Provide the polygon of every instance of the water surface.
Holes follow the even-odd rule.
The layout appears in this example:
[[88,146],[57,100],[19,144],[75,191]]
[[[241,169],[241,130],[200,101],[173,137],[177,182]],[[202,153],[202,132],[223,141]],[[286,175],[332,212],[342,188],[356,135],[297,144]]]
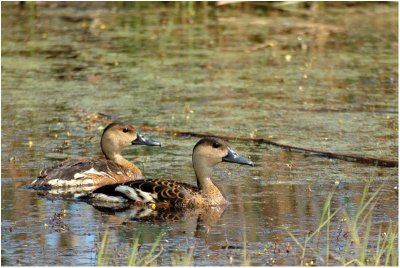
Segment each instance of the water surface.
[[[332,209],[343,207],[352,212],[356,209],[366,182],[372,181],[370,193],[383,184],[379,203],[373,217],[375,241],[380,224],[398,223],[397,168],[384,168],[289,152],[269,145],[231,141],[232,148],[256,162],[254,168],[223,163],[215,171],[215,180],[231,203],[222,215],[186,215],[184,219],[175,223],[129,221],[129,213],[105,213],[83,202],[45,198],[23,188],[36,177],[40,169],[63,159],[81,156],[100,157],[99,140],[105,122],[96,122],[87,116],[100,112],[134,124],[167,127],[181,130],[266,138],[281,143],[339,153],[350,153],[392,159],[398,159],[398,55],[397,5],[393,4],[368,4],[345,8],[331,6],[315,11],[269,12],[256,8],[221,8],[203,6],[193,9],[186,5],[95,3],[43,3],[20,8],[12,2],[2,5],[2,265],[95,265],[101,236],[108,230],[114,264],[125,264],[132,242],[140,232],[144,249],[149,248],[161,231],[167,232],[162,241],[164,252],[156,264],[169,265],[193,246],[194,265],[239,265],[243,263],[243,239],[252,265],[298,265],[299,251],[283,226],[300,238],[316,228],[323,205],[329,193],[334,192]],[[150,132],[146,134],[162,142],[162,148],[130,148],[124,153],[149,177],[160,177],[195,184],[191,163],[191,151],[198,138],[176,137],[161,133]],[[339,256],[342,250],[340,241],[332,241],[332,251]],[[53,215],[65,209],[67,214],[58,222]],[[334,219],[337,229],[332,233],[339,236],[341,225],[339,217]]]

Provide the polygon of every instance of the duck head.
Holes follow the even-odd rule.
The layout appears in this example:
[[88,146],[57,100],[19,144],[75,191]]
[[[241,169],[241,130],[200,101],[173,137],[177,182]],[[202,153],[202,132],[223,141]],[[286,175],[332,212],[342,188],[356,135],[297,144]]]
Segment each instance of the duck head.
[[161,143],[152,139],[146,137],[138,132],[136,128],[129,124],[125,123],[114,122],[110,124],[104,129],[103,134],[101,140],[101,147],[104,154],[108,159],[113,159],[115,156],[120,155],[123,149],[132,145],[161,146]]
[[193,150],[192,158],[193,162],[193,166],[197,177],[199,186],[200,186],[202,180],[206,178],[210,178],[212,173],[213,167],[221,162],[227,162],[239,164],[246,165],[254,166],[254,163],[250,160],[240,155],[231,148],[226,142],[221,139],[212,137],[207,137],[201,139],[195,146]]

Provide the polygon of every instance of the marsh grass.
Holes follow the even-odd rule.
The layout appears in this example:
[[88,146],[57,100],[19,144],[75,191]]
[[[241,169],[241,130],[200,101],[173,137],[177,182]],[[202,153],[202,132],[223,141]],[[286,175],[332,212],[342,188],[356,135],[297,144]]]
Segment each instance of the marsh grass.
[[[320,237],[322,228],[326,227],[327,231],[326,233],[327,237],[327,241],[329,241],[329,230],[330,222],[335,215],[340,211],[338,210],[332,213],[330,211],[331,201],[333,194],[331,193],[328,197],[324,204],[317,229],[313,232],[307,235],[302,244],[289,230],[288,233],[299,247],[300,247],[301,251],[300,262],[300,266],[304,266],[306,258],[306,254],[310,256],[309,252],[313,255],[319,255],[319,247],[314,248],[308,245],[314,240],[318,242]],[[327,243],[326,248],[326,252],[329,253],[329,243]]]
[[[141,234],[139,233],[133,241],[129,256],[127,256],[127,260],[126,264],[122,264],[120,265],[133,266],[153,266],[157,265],[156,260],[160,257],[164,250],[163,246],[160,243],[160,241],[165,234],[165,232],[161,232],[156,239],[152,244],[150,249],[148,250],[141,251],[141,244],[140,246],[139,241]],[[109,237],[108,230],[106,230],[102,238],[101,244],[98,253],[97,262],[97,266],[105,266],[116,265],[116,260],[112,258],[114,256],[109,249]]]
[[[350,265],[398,266],[398,241],[398,225],[390,222],[386,228],[380,225],[378,235],[374,237],[371,232],[373,227],[372,222],[374,210],[379,202],[378,194],[381,192],[382,186],[380,187],[368,198],[370,182],[364,187],[363,192],[356,211],[353,215],[349,212],[341,208],[331,211],[331,204],[333,193],[329,195],[325,202],[319,219],[319,223],[315,230],[311,233],[307,234],[303,241],[295,236],[287,230],[288,233],[300,249],[299,265],[303,266],[320,265],[332,265],[331,259],[345,266]],[[346,238],[344,247],[339,256],[333,251],[331,246],[332,240],[331,226],[337,223],[337,217],[339,213],[343,216],[338,221],[345,224],[345,235],[341,236]],[[325,245],[320,245],[320,240],[325,233]]]
[[[370,195],[370,183],[367,183],[356,208],[351,211],[344,208],[332,209],[332,201],[335,191],[329,194],[323,205],[317,227],[302,238],[297,237],[290,231],[286,230],[297,246],[301,251],[291,250],[291,254],[297,259],[300,266],[331,265],[349,265],[398,266],[398,225],[391,222],[385,225],[373,225],[373,216],[379,201],[382,186]],[[143,249],[140,243],[140,233],[134,238],[131,246],[127,253],[126,263],[117,263],[114,252],[109,248],[110,239],[107,229],[102,238],[98,253],[97,266],[111,265],[144,266],[162,265],[165,260],[161,260],[160,256],[167,256],[172,266],[194,266],[195,245],[190,247],[186,250],[173,250],[162,255],[164,251],[161,241],[165,234],[163,230],[147,249]],[[247,245],[247,233],[243,231],[243,245],[237,255],[238,259],[230,256],[225,265],[250,266],[252,254],[257,254],[248,250]]]
[[[247,248],[247,240],[246,231],[245,231],[243,233],[243,259],[242,266],[250,266],[250,256],[248,255]],[[244,229],[245,230],[245,227]]]
[[[160,242],[166,232],[161,232],[154,242],[151,244],[151,248],[146,251],[141,251],[141,246],[139,242],[140,238],[140,232],[133,241],[131,246],[130,253],[127,257],[127,263],[117,263],[115,257],[117,254],[111,250],[109,245],[110,243],[109,233],[107,229],[102,237],[97,256],[97,266],[114,266],[118,265],[129,266],[151,266],[160,265],[157,262],[164,251],[164,249]],[[194,245],[185,251],[172,251],[169,258],[170,258],[172,266],[194,266]],[[247,250],[247,240],[246,231],[243,234],[243,250],[241,254],[241,260],[238,260],[241,266],[250,266],[250,255]],[[233,260],[232,258],[229,263],[227,262],[226,266],[232,264]]]
[[181,254],[176,253],[172,255],[171,253],[171,256],[172,266],[194,266],[193,261],[193,259],[194,247],[189,247],[191,248],[188,248],[187,252],[184,252]]

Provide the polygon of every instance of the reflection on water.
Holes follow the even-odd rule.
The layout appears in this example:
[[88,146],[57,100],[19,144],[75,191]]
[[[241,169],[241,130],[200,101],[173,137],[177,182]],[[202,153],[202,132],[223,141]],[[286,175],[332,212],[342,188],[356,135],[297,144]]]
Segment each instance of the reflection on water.
[[[398,221],[397,168],[381,168],[289,152],[267,145],[230,141],[233,147],[256,162],[256,167],[249,169],[221,163],[214,173],[215,180],[231,203],[222,213],[188,213],[174,217],[174,221],[160,221],[165,215],[150,217],[145,221],[134,219],[132,211],[113,213],[101,211],[83,202],[41,196],[23,187],[34,179],[41,168],[66,158],[102,156],[98,146],[104,121],[86,117],[98,112],[135,124],[168,127],[185,130],[264,137],[283,143],[335,152],[352,153],[398,159],[397,72],[397,5],[386,4],[362,5],[349,8],[332,7],[306,14],[271,12],[265,14],[259,9],[217,8],[210,6],[186,10],[183,6],[156,4],[80,4],[45,3],[20,9],[13,3],[2,3],[2,265],[95,265],[101,238],[107,228],[110,235],[110,249],[114,252],[115,264],[124,264],[132,243],[140,231],[143,249],[149,248],[161,231],[166,231],[160,265],[171,265],[171,256],[182,254],[193,246],[195,265],[240,265],[242,261],[244,233],[252,265],[286,264],[298,264],[298,251],[284,227],[301,239],[309,230],[315,230],[326,196],[335,189],[331,207],[356,210],[366,181],[372,180],[371,193],[384,184],[373,220],[375,239],[380,225]],[[146,148],[127,149],[126,154],[149,177],[170,179],[195,184],[191,161],[191,151],[198,138],[168,136],[161,133],[150,133],[164,145],[157,151]],[[336,218],[332,224],[333,235],[338,235],[341,220]],[[333,241],[332,251],[341,253],[341,243]]]

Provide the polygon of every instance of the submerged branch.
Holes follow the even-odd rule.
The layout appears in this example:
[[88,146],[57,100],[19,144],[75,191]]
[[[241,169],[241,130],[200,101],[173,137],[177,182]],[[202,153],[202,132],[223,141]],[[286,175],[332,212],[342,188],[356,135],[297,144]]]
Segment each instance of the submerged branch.
[[355,162],[372,165],[387,167],[398,167],[398,160],[392,159],[385,159],[374,157],[360,155],[354,154],[349,154],[335,153],[317,150],[308,148],[293,146],[272,141],[264,138],[260,138],[240,137],[229,135],[215,135],[211,133],[205,132],[179,131],[179,130],[166,128],[146,126],[139,126],[144,131],[151,131],[165,133],[170,135],[179,136],[203,137],[208,136],[213,136],[228,140],[232,140],[249,141],[259,143],[267,144],[279,147],[289,151],[292,151],[302,153],[307,153],[318,156],[333,159],[337,159],[347,161]]
[[[162,133],[175,136],[183,136],[200,137],[213,136],[228,140],[233,140],[248,141],[258,143],[267,144],[279,147],[289,151],[300,152],[298,153],[309,154],[321,157],[346,161],[361,163],[371,165],[386,167],[398,167],[398,159],[387,159],[355,154],[334,153],[325,151],[302,147],[287,145],[263,138],[238,137],[231,135],[216,135],[208,132],[204,132],[182,131],[175,129],[148,126],[144,125],[145,126],[137,126],[144,131],[150,131]],[[96,114],[92,114],[85,116],[79,116],[80,120],[84,118],[92,122],[112,123],[111,116],[99,113]]]

